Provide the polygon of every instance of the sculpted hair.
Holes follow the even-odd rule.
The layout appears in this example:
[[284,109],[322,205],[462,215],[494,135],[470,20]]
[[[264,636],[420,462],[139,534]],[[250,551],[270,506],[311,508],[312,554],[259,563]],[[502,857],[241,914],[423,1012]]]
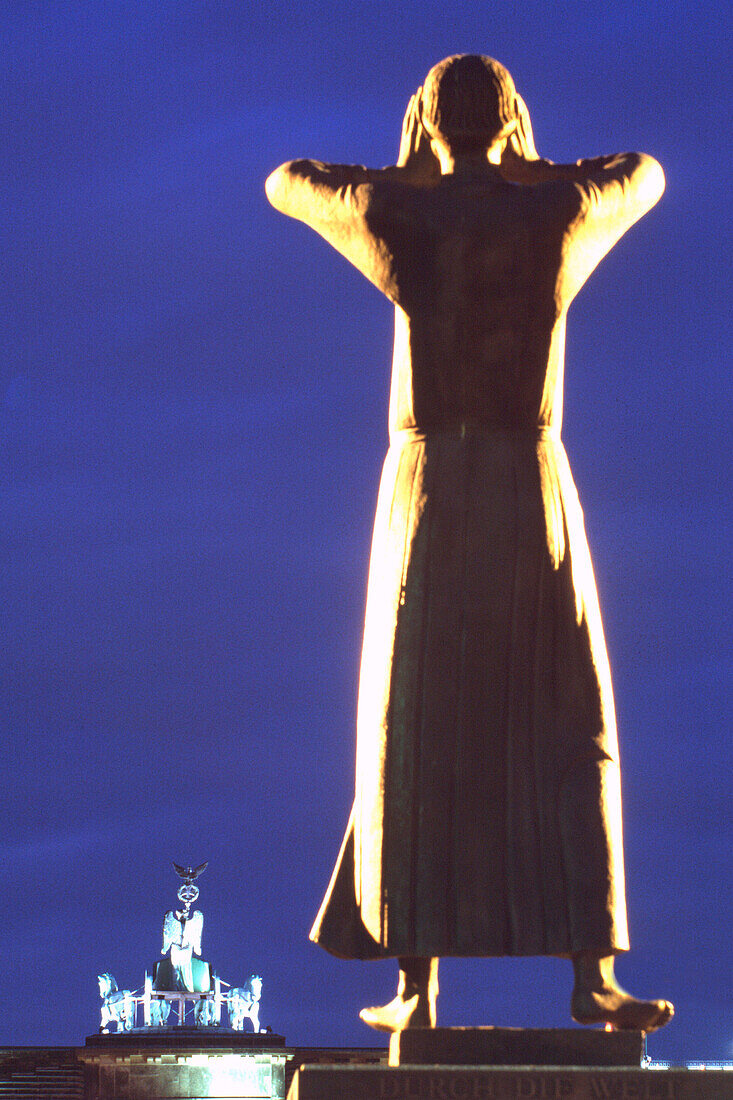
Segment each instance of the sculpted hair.
[[452,149],[469,148],[491,143],[516,117],[514,81],[508,71],[497,60],[481,55],[454,55],[443,60],[432,68],[425,79],[422,95],[422,123],[430,136],[442,138]]

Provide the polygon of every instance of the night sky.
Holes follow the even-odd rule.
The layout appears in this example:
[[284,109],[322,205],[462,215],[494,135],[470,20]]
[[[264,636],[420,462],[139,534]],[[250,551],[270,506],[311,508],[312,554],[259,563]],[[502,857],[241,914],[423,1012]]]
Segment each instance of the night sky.
[[[392,318],[389,302],[314,234],[271,210],[263,180],[280,161],[301,156],[378,166],[394,162],[405,104],[432,64],[451,52],[485,52],[506,63],[530,109],[539,152],[557,161],[634,149],[652,153],[667,170],[667,195],[603,262],[569,313],[564,437],[584,507],[614,678],[622,757],[631,951],[617,967],[631,991],[674,1000],[677,1018],[648,1044],[655,1059],[733,1059],[729,707],[730,329],[725,287],[729,249],[729,29],[721,5],[677,0],[475,2],[318,0],[313,4],[139,0],[4,2],[0,8],[2,50],[3,276],[0,474],[2,486],[2,922],[0,1044],[79,1044],[99,1026],[96,974],[109,969],[123,988],[137,988],[160,953],[163,912],[176,904],[172,862],[211,862],[200,882],[204,955],[234,985],[255,971],[264,977],[261,1018],[293,1044],[375,1044],[381,1039],[358,1021],[358,1008],[392,996],[396,965],[337,961],[306,938],[336,857],[352,798],[356,691],[370,534],[386,433]],[[571,966],[564,960],[455,960],[443,965],[440,1023],[566,1026]]]

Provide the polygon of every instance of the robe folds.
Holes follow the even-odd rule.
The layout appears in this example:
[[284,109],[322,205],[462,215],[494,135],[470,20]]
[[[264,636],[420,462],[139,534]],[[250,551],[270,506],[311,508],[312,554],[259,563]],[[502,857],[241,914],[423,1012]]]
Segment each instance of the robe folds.
[[[553,431],[460,427],[437,432],[397,432],[384,465],[374,532],[360,682],[355,806],[333,879],[314,931],[314,939],[336,954],[364,958],[386,955],[566,955],[584,949],[622,950],[628,946],[624,906],[619,770],[610,676],[582,514],[562,443]],[[600,788],[585,778],[602,772]]]

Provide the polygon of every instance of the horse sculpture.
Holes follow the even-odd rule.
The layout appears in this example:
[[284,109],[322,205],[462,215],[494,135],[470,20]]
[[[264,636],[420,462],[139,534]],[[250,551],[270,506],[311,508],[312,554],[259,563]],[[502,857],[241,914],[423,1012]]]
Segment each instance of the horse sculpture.
[[218,1016],[217,1005],[214,999],[203,998],[194,1004],[194,1017],[196,1025],[208,1027],[218,1025]]
[[100,1032],[107,1035],[110,1031],[110,1024],[115,1023],[117,1032],[131,1030],[135,1023],[135,1011],[136,1003],[132,992],[128,990],[120,991],[114,978],[110,973],[106,972],[98,977],[99,992],[102,999]]
[[244,1019],[249,1017],[255,1033],[260,1033],[259,1008],[262,986],[262,978],[257,975],[251,975],[244,986],[231,988],[228,995],[228,1004],[230,1025],[233,1030],[244,1030]]
[[150,1026],[166,1026],[170,1014],[171,1006],[168,1001],[155,998],[150,1001]]

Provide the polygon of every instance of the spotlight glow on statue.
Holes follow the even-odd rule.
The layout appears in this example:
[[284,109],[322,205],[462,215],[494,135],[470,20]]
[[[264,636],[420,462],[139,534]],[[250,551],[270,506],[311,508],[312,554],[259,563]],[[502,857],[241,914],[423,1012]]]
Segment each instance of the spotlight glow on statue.
[[610,674],[583,518],[561,437],[565,325],[568,306],[604,255],[662,195],[664,172],[653,158],[635,152],[558,165],[536,155],[528,112],[506,69],[491,58],[459,55],[437,64],[407,105],[397,166],[378,170],[300,160],[280,166],[266,181],[272,205],[314,228],[386,295],[395,306],[395,338],[389,420],[390,444],[380,486],[370,568],[358,706],[356,789],[352,817],[312,938],[338,956],[400,959],[399,993],[391,1004],[362,1011],[367,1024],[388,1030],[435,1023],[438,956],[554,955],[571,957],[575,973],[571,1012],[579,1022],[651,1030],[669,1021],[673,1007],[664,1001],[640,1002],[620,989],[614,977],[614,955],[627,949],[618,752]]

